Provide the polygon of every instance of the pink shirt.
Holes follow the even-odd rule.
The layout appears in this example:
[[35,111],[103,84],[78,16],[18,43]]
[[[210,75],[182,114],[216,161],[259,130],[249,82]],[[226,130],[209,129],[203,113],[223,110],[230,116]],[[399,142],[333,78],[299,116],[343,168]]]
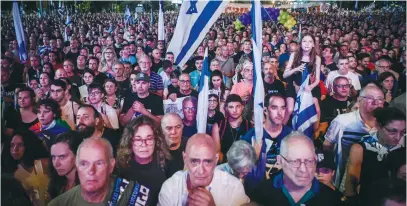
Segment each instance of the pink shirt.
[[243,97],[246,92],[247,94],[247,92],[251,95],[253,87],[253,84],[247,84],[243,82],[240,82],[234,85],[233,86],[231,92],[231,94],[236,94],[240,96],[241,97]]

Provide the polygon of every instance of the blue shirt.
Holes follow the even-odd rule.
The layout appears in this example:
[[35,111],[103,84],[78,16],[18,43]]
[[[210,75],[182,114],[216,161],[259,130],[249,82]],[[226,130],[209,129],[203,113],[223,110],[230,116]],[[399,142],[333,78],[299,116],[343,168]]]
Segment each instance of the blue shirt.
[[201,73],[200,71],[196,70],[194,71],[189,74],[190,76],[191,86],[192,84],[193,89],[195,89],[199,84]]
[[289,60],[290,54],[291,53],[287,52],[282,54],[281,54],[278,59],[279,64],[279,68],[284,68],[284,66],[285,62]]
[[129,56],[128,58],[124,58],[122,57],[120,58],[120,62],[123,63],[127,61],[131,63],[133,65],[137,63],[137,59],[133,56]]

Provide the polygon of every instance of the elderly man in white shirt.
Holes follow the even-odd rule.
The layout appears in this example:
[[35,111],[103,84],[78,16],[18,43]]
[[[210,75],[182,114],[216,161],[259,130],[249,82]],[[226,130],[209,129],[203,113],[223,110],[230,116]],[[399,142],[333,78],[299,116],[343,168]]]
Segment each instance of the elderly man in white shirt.
[[194,134],[188,141],[183,157],[187,171],[179,171],[166,181],[164,182],[159,195],[159,206],[165,206],[169,205],[174,206],[194,205],[227,206],[235,206],[242,205],[249,202],[249,199],[245,193],[244,188],[240,181],[235,177],[227,173],[220,170],[215,170],[218,160],[218,156],[213,138],[205,134]]

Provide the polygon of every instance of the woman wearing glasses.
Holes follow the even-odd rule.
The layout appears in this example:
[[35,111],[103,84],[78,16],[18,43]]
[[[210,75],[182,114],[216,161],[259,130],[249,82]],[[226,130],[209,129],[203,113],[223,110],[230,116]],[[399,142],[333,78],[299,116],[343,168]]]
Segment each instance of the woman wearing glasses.
[[[376,134],[363,137],[359,143],[355,144],[351,147],[348,163],[345,184],[345,196],[348,198],[354,199],[358,196],[362,204],[369,199],[368,194],[370,194],[369,188],[376,190],[379,188],[369,187],[372,183],[382,178],[388,177],[387,155],[403,147],[405,143],[406,125],[406,117],[399,109],[388,107],[389,108],[377,109],[373,114],[376,119],[378,130]],[[361,186],[358,194],[357,190],[357,186]]]
[[141,116],[136,119],[128,123],[124,130],[117,153],[118,175],[128,180],[132,180],[137,181],[141,184],[149,188],[149,200],[146,205],[156,205],[158,200],[158,196],[161,186],[167,178],[165,175],[165,169],[166,163],[171,157],[166,144],[163,133],[155,121],[148,117],[144,116]]

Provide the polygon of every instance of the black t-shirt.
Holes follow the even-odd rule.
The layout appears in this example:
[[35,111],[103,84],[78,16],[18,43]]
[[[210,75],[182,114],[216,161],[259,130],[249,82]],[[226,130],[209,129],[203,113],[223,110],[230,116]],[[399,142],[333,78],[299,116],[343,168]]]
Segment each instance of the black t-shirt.
[[158,71],[163,65],[162,61],[161,60],[157,63],[156,64],[153,60],[152,63],[152,64],[151,71],[152,71],[156,73],[158,73]]
[[65,59],[69,59],[70,60],[75,64],[76,64],[78,56],[80,55],[79,48],[78,51],[76,53],[72,53],[71,50],[66,54]]
[[263,81],[265,93],[266,95],[269,94],[279,94],[285,97],[285,88],[283,83],[279,80],[276,79],[272,82],[274,83],[268,84],[267,82]]
[[[179,89],[179,87],[175,87],[171,84],[167,87],[168,90],[168,94],[174,93],[178,93],[177,92]],[[168,96],[167,97],[168,99]]]
[[119,90],[121,95],[126,95],[128,92],[130,88],[130,83],[129,79],[125,79],[124,81],[117,81],[117,82],[119,85],[120,90]]
[[221,151],[224,155],[223,162],[227,162],[226,154],[234,142],[239,140],[246,135],[246,134],[252,127],[251,123],[244,119],[238,128],[232,128],[227,120],[225,119],[221,121],[222,122],[218,125],[219,127],[219,131],[221,147]]
[[250,58],[251,59],[253,58],[253,54],[252,50],[251,52],[247,54],[243,51],[241,51],[237,53],[233,58],[235,64],[239,63],[239,61],[242,56],[246,56]]
[[9,83],[8,85],[4,86],[2,86],[2,98],[6,108],[15,106],[14,105],[14,97],[15,93],[16,85]]
[[36,78],[34,79],[39,79],[41,71],[39,70],[41,69],[37,70],[32,67],[31,66],[28,70],[28,76],[29,80],[33,79]]
[[337,115],[347,113],[349,112],[348,107],[351,102],[351,99],[349,98],[345,101],[341,101],[337,100],[331,96],[329,94],[321,103],[321,122],[328,122],[329,125],[331,122]]
[[[138,101],[143,104],[146,109],[153,115],[155,116],[164,115],[163,102],[162,98],[159,96],[151,93],[145,98],[139,98],[137,94],[138,93],[135,93],[131,95],[130,96],[128,91],[128,94],[125,99],[124,102],[122,112],[124,115],[130,109],[135,101]],[[135,113],[135,117],[136,116],[142,115],[139,113]]]
[[19,110],[12,110],[10,109],[5,116],[6,123],[5,127],[8,128],[14,129],[14,130],[18,129],[27,130],[33,125],[39,122],[38,118],[37,118],[31,122],[27,123],[23,122],[21,116],[21,114]]
[[22,64],[15,63],[11,65],[10,70],[11,72],[9,82],[12,82],[14,84],[19,83],[23,83],[23,76],[24,68]]
[[140,164],[135,161],[133,155],[128,168],[119,168],[119,176],[132,181],[136,181],[141,184],[144,185],[150,189],[149,196],[151,197],[148,201],[146,205],[157,205],[158,201],[158,196],[162,185],[167,178],[165,175],[165,171],[161,168],[155,154],[154,155],[154,159],[149,163],[144,165]]
[[116,153],[117,147],[120,141],[121,137],[120,131],[115,129],[108,128],[104,128],[103,135],[102,133],[102,138],[104,138],[109,141],[112,146],[113,150],[114,157],[115,155],[116,157]]
[[70,77],[67,78],[71,81],[72,85],[76,85],[78,87],[82,86],[83,82],[83,80],[80,76],[76,75],[74,75]]
[[326,69],[327,68],[331,71],[339,70],[338,69],[338,68],[336,64],[334,63],[330,63],[332,64],[326,65]]
[[167,160],[165,172],[166,173],[166,177],[169,178],[175,173],[180,170],[183,170],[184,166],[184,163],[182,153],[185,150],[187,139],[186,137],[182,137],[181,142],[181,144],[179,148],[175,150],[169,150],[170,153],[172,157],[172,159],[168,161]]
[[96,83],[103,85],[105,81],[108,77],[103,73],[100,72],[100,73],[95,76],[93,82]]
[[168,96],[173,93],[176,93],[177,94],[177,98],[188,97],[188,96],[192,96],[196,98],[198,98],[198,94],[199,95],[197,91],[193,90],[191,90],[191,93],[187,95],[182,94],[178,88],[175,92],[173,91],[171,91],[171,94],[169,90]]
[[195,124],[191,126],[188,126],[184,124],[183,131],[183,133],[182,133],[184,137],[189,138],[195,134],[197,133],[197,125]]
[[219,126],[220,121],[224,119],[225,118],[223,114],[223,113],[219,112],[221,111],[216,111],[214,116],[210,118],[208,114],[207,123],[207,134],[210,135],[211,135],[211,131],[213,126],[213,124],[217,123]]

